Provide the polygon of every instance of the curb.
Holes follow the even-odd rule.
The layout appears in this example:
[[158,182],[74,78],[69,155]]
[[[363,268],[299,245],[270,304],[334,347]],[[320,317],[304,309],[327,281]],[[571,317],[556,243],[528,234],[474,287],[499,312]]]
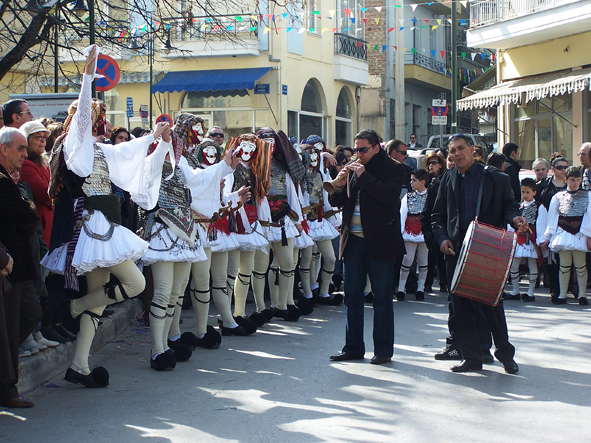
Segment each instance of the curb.
[[[55,348],[49,348],[29,357],[19,358],[19,381],[17,385],[20,394],[34,389],[45,382],[61,374],[65,373],[73,357],[74,343],[61,344]],[[102,324],[98,329],[93,341],[91,353],[98,351],[108,342],[117,338],[136,316],[142,312],[142,301],[137,298],[108,307],[115,311],[110,317],[101,318]]]

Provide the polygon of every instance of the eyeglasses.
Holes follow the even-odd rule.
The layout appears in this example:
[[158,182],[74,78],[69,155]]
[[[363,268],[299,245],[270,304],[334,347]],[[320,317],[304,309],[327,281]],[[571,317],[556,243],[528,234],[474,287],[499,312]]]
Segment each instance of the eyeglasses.
[[363,147],[359,148],[355,148],[354,151],[353,149],[354,153],[367,153],[369,149],[369,147]]
[[566,170],[568,167],[568,165],[558,165],[553,167],[554,169],[562,171],[562,170]]
[[450,135],[448,139],[448,142],[455,138],[466,138],[466,136],[462,133],[455,133],[457,134]]
[[408,155],[408,151],[405,151],[395,150],[402,155],[406,156]]
[[436,160],[428,162],[428,166],[441,164],[437,161]]
[[579,152],[578,155],[578,156],[582,157],[584,156],[588,156],[588,154],[583,152]]
[[33,136],[35,138],[39,140],[47,140],[48,136],[40,134],[41,135],[37,135]]
[[210,136],[215,137],[224,138],[224,134],[222,133],[211,133]]
[[23,111],[17,113],[19,114],[25,114],[32,115],[32,113],[29,109],[28,111]]

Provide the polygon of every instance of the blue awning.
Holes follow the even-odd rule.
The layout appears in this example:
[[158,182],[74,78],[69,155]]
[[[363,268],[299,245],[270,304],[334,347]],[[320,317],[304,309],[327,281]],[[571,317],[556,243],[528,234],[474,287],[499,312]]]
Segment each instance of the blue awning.
[[255,83],[271,69],[271,67],[263,67],[259,68],[232,69],[220,70],[184,71],[169,72],[161,80],[153,86],[153,92],[160,92],[203,91],[220,91],[233,90],[254,89]]

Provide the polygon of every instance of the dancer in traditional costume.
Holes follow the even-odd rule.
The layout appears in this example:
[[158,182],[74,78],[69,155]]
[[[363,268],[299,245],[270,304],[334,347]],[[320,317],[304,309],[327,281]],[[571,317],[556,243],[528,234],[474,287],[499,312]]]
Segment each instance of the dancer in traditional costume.
[[[305,174],[305,170],[296,150],[292,146],[287,136],[281,131],[277,132],[267,127],[257,130],[257,136],[266,142],[266,146],[271,156],[268,168],[269,186],[267,197],[270,213],[261,217],[265,226],[265,234],[273,249],[273,259],[268,276],[271,300],[274,310],[274,315],[288,321],[296,321],[301,314],[294,302],[293,295],[293,286],[295,270],[293,248],[293,239],[298,236],[303,229],[301,225],[303,219],[299,200],[294,183],[300,182]],[[268,263],[260,252],[255,257],[255,267],[254,272],[260,274],[266,271]],[[260,173],[257,179],[264,174]]]
[[[165,155],[171,149],[169,124],[157,124],[154,134],[114,146],[97,143],[97,137],[104,132],[104,104],[91,98],[91,84],[93,80],[99,48],[94,45],[85,50],[87,57],[79,100],[70,105],[64,126],[65,134],[55,141],[50,162],[51,169],[50,196],[55,200],[55,214],[49,251],[41,263],[51,272],[64,274],[67,288],[79,290],[77,276],[86,274],[88,289],[87,294],[70,302],[69,312],[74,319],[81,318],[72,362],[65,375],[65,380],[89,387],[106,387],[110,381],[106,368],[98,367],[90,371],[88,360],[90,349],[101,314],[106,306],[136,296],[144,289],[145,279],[133,261],[145,254],[148,244],[121,225],[121,213],[117,197],[111,193],[111,182],[130,193],[137,204],[149,210],[156,204],[160,182],[160,172]],[[150,145],[162,134],[163,139],[152,154],[146,158]]]
[[269,163],[269,155],[265,147],[265,143],[253,134],[244,134],[239,137],[230,139],[227,144],[226,150],[235,150],[240,160],[233,174],[225,177],[224,200],[235,202],[242,201],[243,205],[236,214],[236,220],[238,227],[236,238],[240,246],[239,249],[228,251],[228,268],[227,275],[229,290],[229,297],[234,296],[234,319],[249,332],[253,332],[273,317],[272,312],[265,307],[264,296],[264,279],[262,287],[258,284],[260,280],[255,278],[252,282],[255,295],[256,311],[250,317],[246,317],[246,300],[253,273],[256,250],[267,255],[268,241],[264,235],[260,220],[262,215],[269,212],[266,197],[269,182],[264,180],[257,180],[256,173],[264,175],[265,165]]

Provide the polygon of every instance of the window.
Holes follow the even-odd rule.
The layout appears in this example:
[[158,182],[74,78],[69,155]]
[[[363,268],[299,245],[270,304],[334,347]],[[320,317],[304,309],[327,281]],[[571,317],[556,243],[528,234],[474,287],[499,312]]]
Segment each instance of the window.
[[[365,26],[362,26],[362,20],[366,14],[361,9],[365,7],[365,0],[337,0],[336,2],[337,18],[337,22],[334,27],[340,28],[338,32],[360,39],[364,39]],[[350,10],[349,15],[345,14],[345,10]]]
[[344,145],[351,146],[352,140],[352,122],[351,118],[352,112],[351,101],[345,87],[343,87],[339,95],[337,102],[335,124],[335,146]]
[[315,14],[314,11],[319,12],[318,3],[320,3],[316,0],[309,0],[307,6],[307,16],[306,27],[309,33],[316,34],[320,35],[320,18],[319,14]]
[[311,79],[306,85],[302,97],[301,106],[301,110],[299,114],[299,127],[300,139],[306,138],[310,135],[318,135],[324,138],[325,121],[323,113],[323,109],[321,97],[321,93],[316,83]]
[[573,158],[573,138],[572,113],[572,97],[569,93],[560,96],[550,97],[532,101],[525,105],[513,105],[514,127],[515,137],[512,137],[521,149],[520,159],[522,164],[529,164],[539,157],[549,159],[554,152],[558,152],[572,164]]

